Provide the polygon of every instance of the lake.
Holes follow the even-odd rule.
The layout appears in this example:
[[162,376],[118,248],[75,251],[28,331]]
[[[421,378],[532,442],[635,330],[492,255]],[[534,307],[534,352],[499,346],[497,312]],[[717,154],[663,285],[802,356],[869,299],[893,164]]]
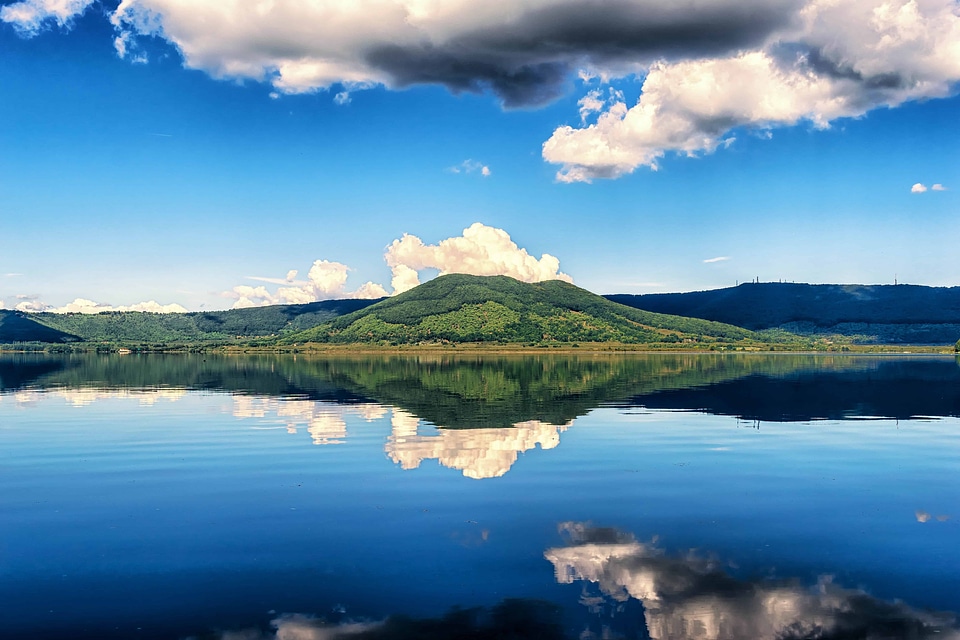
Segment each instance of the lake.
[[507,357],[445,354],[370,357],[163,355],[0,355],[0,638],[208,638],[222,640],[361,638],[960,638],[954,615],[960,608],[960,368],[955,357],[690,354]]

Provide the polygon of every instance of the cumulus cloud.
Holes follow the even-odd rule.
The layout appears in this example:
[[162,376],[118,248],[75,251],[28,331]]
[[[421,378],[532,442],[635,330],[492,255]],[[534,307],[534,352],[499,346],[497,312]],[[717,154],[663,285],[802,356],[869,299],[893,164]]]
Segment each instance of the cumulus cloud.
[[[408,290],[420,284],[420,271],[437,270],[440,274],[461,273],[475,275],[506,275],[525,282],[534,282],[556,279],[572,282],[572,278],[559,270],[559,260],[546,252],[537,259],[515,243],[506,231],[475,222],[459,236],[444,239],[434,245],[426,244],[416,236],[405,234],[387,247],[383,258],[392,272],[391,293],[381,284],[369,281],[355,288],[348,288],[349,265],[320,258],[315,261],[304,279],[298,279],[299,271],[291,268],[284,277],[247,276],[251,280],[266,283],[258,285],[240,284],[220,295],[233,300],[232,309],[281,304],[300,304],[333,299],[377,299]],[[59,307],[47,304],[36,296],[18,295],[13,309],[28,312],[76,313],[90,314],[113,311],[137,311],[157,313],[184,313],[188,310],[178,304],[161,304],[155,301],[116,306],[81,298]]]
[[480,162],[470,159],[468,159],[461,163],[448,168],[449,172],[457,174],[468,174],[478,172],[484,177],[488,177],[493,174],[489,167]]
[[[734,130],[743,128],[769,135],[772,128],[805,123],[823,129],[839,118],[859,117],[873,109],[954,94],[960,77],[960,11],[955,0],[681,0],[673,3],[659,0],[493,0],[480,6],[468,0],[282,0],[254,3],[243,0],[122,0],[110,18],[117,31],[115,45],[119,55],[134,59],[139,38],[162,37],[180,52],[185,65],[219,78],[252,79],[270,84],[277,95],[333,89],[336,103],[348,103],[351,92],[380,85],[395,89],[420,84],[438,84],[454,92],[493,92],[506,108],[540,106],[572,90],[576,82],[598,83],[578,103],[578,125],[558,127],[543,145],[543,158],[560,166],[558,180],[569,182],[618,177],[643,166],[655,168],[666,153],[702,155],[732,143]],[[30,35],[47,22],[66,24],[92,0],[25,0],[3,8],[2,18]],[[608,84],[626,78],[642,79],[642,93],[633,105]]]
[[339,84],[349,87],[385,86],[395,88],[425,83],[442,85],[455,92],[493,91],[508,108],[543,104],[567,91],[571,79],[581,67],[628,72],[667,53],[678,56],[719,54],[762,43],[773,29],[787,25],[800,0],[768,0],[748,6],[734,0],[714,0],[708,3],[663,3],[652,0],[608,0],[602,3],[569,0],[493,1],[480,6],[468,0],[358,0],[348,3],[331,0],[284,0],[268,3],[251,3],[244,0],[213,0],[184,3],[178,0],[123,0],[111,18],[122,38],[153,36],[165,38],[181,52],[186,65],[222,78],[251,78],[269,82],[281,93],[303,93]]
[[609,105],[624,100],[624,93],[612,87],[608,87],[607,93],[600,89],[594,89],[590,91],[582,98],[578,102],[579,111],[581,122],[585,124],[588,118],[593,114],[600,112]]
[[922,183],[915,183],[911,188],[911,193],[924,193],[928,191],[942,192],[948,190],[944,185],[940,183],[936,183],[929,187],[929,188]]
[[[387,247],[384,258],[392,273],[392,294],[401,293],[420,284],[420,272],[429,269],[439,270],[439,275],[458,273],[476,275],[506,275],[525,282],[534,282],[556,279],[572,282],[572,277],[559,271],[559,259],[549,254],[544,254],[538,259],[516,244],[506,231],[475,222],[459,236],[445,239],[434,245],[425,244],[418,236],[405,234]],[[354,290],[348,290],[346,283],[350,268],[346,264],[318,259],[309,271],[307,280],[296,280],[297,271],[291,270],[285,279],[264,277],[249,277],[255,280],[282,286],[273,291],[264,286],[239,285],[221,295],[234,300],[233,309],[276,304],[301,304],[328,299],[375,299],[391,295],[383,285],[369,281]]]
[[279,304],[303,304],[316,301],[334,299],[374,299],[387,296],[387,292],[381,285],[371,282],[365,283],[355,290],[348,292],[346,284],[350,268],[342,263],[326,260],[316,260],[310,269],[306,280],[297,281],[298,270],[289,270],[285,279],[250,276],[250,279],[282,285],[273,292],[263,286],[237,285],[223,296],[234,299],[233,308],[243,308]]
[[515,243],[506,231],[479,223],[475,223],[463,231],[462,236],[445,239],[434,245],[425,244],[420,238],[406,233],[387,248],[385,259],[392,272],[392,285],[396,294],[420,284],[418,271],[429,269],[438,269],[441,275],[452,273],[462,273],[474,275],[506,275],[525,282],[535,282],[556,279],[572,282],[572,277],[559,271],[559,259],[545,252],[538,260]]
[[68,313],[95,314],[105,312],[126,312],[130,311],[137,312],[162,313],[186,313],[187,309],[178,304],[174,303],[164,305],[152,300],[131,305],[124,305],[116,306],[105,304],[82,298],[77,298],[73,301],[63,306],[57,307],[44,303],[37,299],[28,296],[15,306],[15,310],[27,312],[42,312],[63,314]]
[[731,131],[740,127],[763,130],[805,122],[822,129],[838,118],[858,117],[877,107],[895,107],[907,101],[948,96],[955,92],[960,75],[960,10],[954,0],[812,0],[791,8],[789,20],[770,31],[760,46],[742,48],[731,54],[677,60],[665,55],[649,66],[637,104],[615,101],[590,126],[560,126],[543,145],[543,158],[562,167],[556,176],[563,183],[619,177],[643,165],[655,169],[667,151],[693,156],[711,152],[730,142]]
[[37,35],[47,26],[56,25],[62,28],[69,26],[73,18],[81,15],[95,0],[24,0],[3,7],[0,11],[0,20],[10,24],[22,35],[26,37],[32,37]]

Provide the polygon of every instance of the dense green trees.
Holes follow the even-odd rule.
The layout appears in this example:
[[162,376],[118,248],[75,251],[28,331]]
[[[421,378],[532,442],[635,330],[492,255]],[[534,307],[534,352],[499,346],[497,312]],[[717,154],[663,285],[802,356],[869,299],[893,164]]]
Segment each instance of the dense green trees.
[[376,302],[371,300],[332,300],[299,305],[279,305],[222,311],[164,314],[140,312],[107,312],[95,314],[60,314],[48,313],[28,314],[11,311],[0,311],[0,343],[21,342],[67,343],[72,342],[104,343],[136,345],[178,345],[241,342],[303,330],[365,307]]

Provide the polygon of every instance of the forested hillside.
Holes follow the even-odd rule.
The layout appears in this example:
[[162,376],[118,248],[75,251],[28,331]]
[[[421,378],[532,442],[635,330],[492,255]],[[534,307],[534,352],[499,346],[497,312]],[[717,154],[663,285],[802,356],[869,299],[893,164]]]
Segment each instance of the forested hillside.
[[865,342],[953,344],[960,335],[960,287],[942,288],[911,285],[819,285],[784,283],[749,283],[730,288],[686,293],[632,295],[607,295],[607,299],[643,310],[714,320],[756,330],[779,328],[802,334],[830,333],[860,337]]
[[332,300],[299,305],[280,305],[220,311],[164,314],[140,312],[108,312],[96,314],[61,314],[47,313],[29,314],[11,311],[0,311],[0,343],[25,342],[55,343],[78,342],[97,342],[163,344],[238,341],[299,331],[373,304],[376,300]]

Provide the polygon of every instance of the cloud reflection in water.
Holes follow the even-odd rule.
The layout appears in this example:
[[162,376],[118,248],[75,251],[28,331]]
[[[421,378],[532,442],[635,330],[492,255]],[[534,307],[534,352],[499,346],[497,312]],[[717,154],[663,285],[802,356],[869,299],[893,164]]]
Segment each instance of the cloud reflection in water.
[[371,422],[390,416],[391,432],[384,447],[386,455],[405,470],[417,469],[424,460],[437,460],[442,466],[461,471],[464,476],[475,479],[501,477],[510,470],[520,454],[535,448],[552,449],[559,445],[560,434],[573,424],[554,425],[538,420],[529,420],[504,428],[455,429],[437,428],[429,435],[417,433],[422,422],[419,417],[403,409],[376,404],[356,404],[344,405],[320,401],[249,396],[233,396],[233,415],[239,419],[276,420],[292,435],[305,427],[315,445],[342,444],[347,436],[347,417],[352,415]]
[[953,616],[916,610],[900,602],[884,602],[862,591],[840,587],[824,577],[811,589],[794,582],[737,579],[724,572],[716,562],[696,557],[669,557],[652,543],[640,543],[628,534],[581,523],[564,523],[559,527],[572,538],[569,546],[547,549],[544,557],[554,565],[557,582],[568,584],[581,580],[597,585],[603,598],[584,598],[584,604],[599,610],[605,601],[624,604],[633,599],[642,602],[647,630],[653,640],[679,639],[736,640],[747,638],[758,640],[869,638],[960,638]]
[[508,428],[486,428],[462,430],[438,429],[434,435],[418,435],[417,430],[419,419],[401,409],[393,409],[392,431],[385,448],[387,455],[404,469],[416,469],[424,459],[436,459],[442,466],[463,471],[464,476],[475,479],[500,477],[507,473],[517,460],[520,453],[533,449],[539,444],[541,449],[552,449],[559,445],[561,432],[572,426],[573,420],[564,425],[553,425],[536,420],[525,421]]
[[119,400],[131,399],[135,400],[142,406],[151,406],[160,401],[175,402],[186,396],[189,391],[178,388],[124,389],[108,389],[92,387],[77,387],[71,388],[32,390],[22,390],[9,394],[0,394],[0,403],[7,399],[12,399],[17,406],[26,406],[43,400],[54,399],[61,400],[70,405],[77,408],[89,406],[101,400]]
[[389,412],[386,407],[374,403],[345,405],[311,400],[283,399],[239,395],[233,397],[233,416],[242,419],[254,419],[275,418],[284,425],[288,433],[296,434],[299,429],[305,427],[315,445],[342,444],[347,435],[346,416],[355,415],[370,423],[382,418]]
[[565,638],[561,622],[561,609],[552,603],[531,599],[506,599],[489,609],[480,607],[465,609],[455,608],[439,618],[414,618],[402,615],[392,616],[380,622],[347,622],[331,624],[321,619],[299,614],[284,614],[271,621],[272,630],[267,632],[257,629],[227,631],[188,640],[446,640],[484,640],[494,638],[508,640],[561,640]]

